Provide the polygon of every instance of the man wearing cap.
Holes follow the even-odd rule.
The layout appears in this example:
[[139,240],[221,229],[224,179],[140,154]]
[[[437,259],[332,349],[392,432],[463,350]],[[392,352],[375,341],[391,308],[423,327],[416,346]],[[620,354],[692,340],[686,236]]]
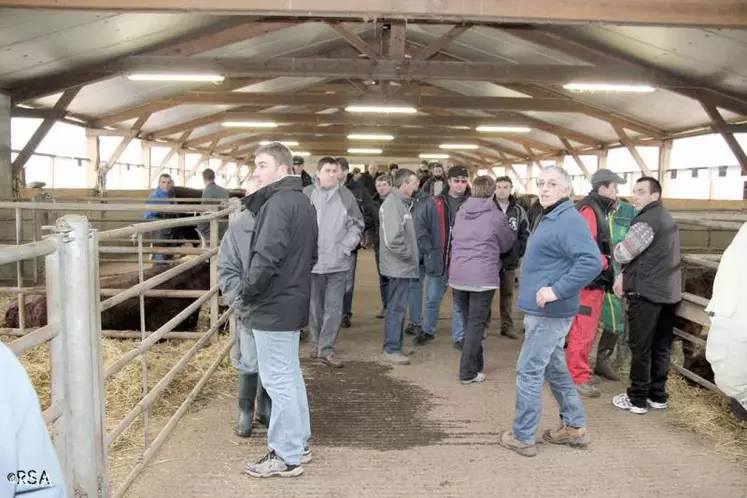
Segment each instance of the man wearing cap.
[[[465,192],[468,180],[468,170],[463,166],[454,166],[449,171],[446,189],[440,194],[426,200],[416,212],[416,227],[419,251],[423,256],[425,273],[428,278],[426,286],[426,303],[422,329],[418,330],[414,343],[422,345],[434,338],[441,302],[448,283],[448,271],[451,252],[451,235],[457,211],[466,198]],[[457,348],[461,349],[464,342],[464,329],[459,308],[454,304],[452,310],[452,341]]]
[[623,178],[607,169],[600,169],[594,173],[591,179],[592,189],[588,195],[577,203],[576,207],[584,218],[599,249],[603,267],[601,273],[580,292],[580,308],[571,325],[566,352],[568,366],[573,380],[579,392],[584,396],[599,397],[601,393],[598,388],[591,383],[592,370],[589,364],[589,354],[593,344],[600,318],[605,292],[612,291],[615,279],[612,261],[612,249],[609,218],[616,206],[618,190],[617,185],[626,183]]
[[303,157],[297,155],[292,158],[294,174],[301,176],[302,186],[304,187],[314,184],[313,180],[309,174],[304,170],[304,161]]

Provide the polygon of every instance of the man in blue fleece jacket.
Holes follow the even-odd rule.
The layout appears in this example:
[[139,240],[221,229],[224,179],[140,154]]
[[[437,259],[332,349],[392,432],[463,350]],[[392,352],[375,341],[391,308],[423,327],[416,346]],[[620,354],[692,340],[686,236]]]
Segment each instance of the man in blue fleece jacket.
[[525,313],[524,323],[525,337],[517,363],[516,412],[512,430],[501,432],[499,442],[502,446],[528,457],[536,456],[535,436],[539,426],[543,386],[546,380],[560,407],[561,427],[555,430],[546,430],[542,438],[549,443],[583,447],[588,443],[584,408],[567,366],[564,348],[565,339],[580,305],[580,291],[602,271],[602,263],[598,248],[586,223],[569,198],[572,190],[572,177],[563,169],[552,165],[542,171],[537,181],[539,200],[543,210],[528,241],[521,273],[517,307]]

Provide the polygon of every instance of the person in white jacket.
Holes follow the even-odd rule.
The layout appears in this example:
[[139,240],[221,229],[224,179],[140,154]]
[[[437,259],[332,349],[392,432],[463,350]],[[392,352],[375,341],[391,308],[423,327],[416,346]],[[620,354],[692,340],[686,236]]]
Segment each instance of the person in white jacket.
[[747,280],[747,223],[744,223],[727,249],[723,253],[714,281],[712,296],[706,310],[710,317],[711,325],[707,338],[706,357],[714,372],[716,385],[727,395],[733,398],[732,411],[738,418],[747,419],[747,305],[747,288],[744,284]]

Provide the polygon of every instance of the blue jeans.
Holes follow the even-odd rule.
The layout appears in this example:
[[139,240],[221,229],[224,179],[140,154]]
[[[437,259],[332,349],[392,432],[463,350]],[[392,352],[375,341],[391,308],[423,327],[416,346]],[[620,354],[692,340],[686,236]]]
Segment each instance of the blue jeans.
[[423,283],[425,279],[425,268],[421,265],[419,268],[419,279],[407,279],[410,280],[408,296],[409,320],[411,324],[420,326],[422,324],[423,304]]
[[384,330],[384,339],[383,350],[387,353],[397,353],[401,352],[403,340],[405,315],[409,291],[412,281],[417,279],[394,278],[390,276],[388,286],[388,293],[387,306],[385,311]]
[[[448,273],[440,277],[434,277],[428,276],[426,286],[426,302],[423,326],[424,332],[429,335],[435,335],[440,307],[443,296],[448,286]],[[455,342],[464,340],[464,326],[461,311],[455,299],[452,304],[452,342]]]
[[311,434],[307,394],[299,360],[299,341],[300,331],[262,331],[254,329],[253,333],[256,345],[259,372],[265,389],[272,400],[272,409],[268,434],[268,446],[289,465],[298,465]]
[[238,348],[238,356],[236,364],[236,368],[242,373],[247,374],[254,374],[258,373],[257,350],[253,330],[249,327],[241,322],[243,320],[237,319],[236,329]]
[[358,256],[358,251],[351,252],[351,267],[348,271],[346,281],[345,292],[343,300],[343,305],[342,312],[343,316],[352,316],[352,308],[353,296],[355,285],[355,280]]
[[544,383],[548,381],[552,393],[559,405],[561,419],[568,426],[577,428],[585,426],[585,411],[579,394],[571,377],[566,361],[564,343],[574,318],[550,318],[526,314],[524,318],[525,337],[517,363],[516,397],[515,418],[512,431],[515,438],[524,444],[534,444],[540,421],[542,394]]

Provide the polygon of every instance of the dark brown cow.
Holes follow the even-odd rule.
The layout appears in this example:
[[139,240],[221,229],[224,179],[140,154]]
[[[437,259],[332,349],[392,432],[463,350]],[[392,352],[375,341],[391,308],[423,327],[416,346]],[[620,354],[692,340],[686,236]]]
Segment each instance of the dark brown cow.
[[[195,298],[179,298],[145,297],[145,326],[147,331],[155,331],[196,300]],[[127,300],[102,313],[102,330],[140,330],[139,298],[135,297]],[[205,262],[194,267],[156,287],[156,289],[209,290],[209,263]],[[25,302],[25,326],[30,327],[40,327],[47,324],[46,295],[28,295]],[[137,271],[100,278],[100,288],[128,289],[139,282]],[[19,327],[17,302],[11,302],[5,316],[5,327],[14,328]],[[175,327],[174,331],[195,331],[199,313],[198,309]],[[157,267],[144,270],[144,279],[148,279],[165,271],[169,267]]]
[[[715,275],[715,270],[692,265],[685,265],[683,269],[684,291],[707,299],[711,297]],[[683,339],[682,346],[684,357],[683,367],[711,382],[714,382],[714,373],[705,356],[705,348]],[[703,339],[707,339],[707,328],[678,316],[675,321],[675,327],[688,333]]]

